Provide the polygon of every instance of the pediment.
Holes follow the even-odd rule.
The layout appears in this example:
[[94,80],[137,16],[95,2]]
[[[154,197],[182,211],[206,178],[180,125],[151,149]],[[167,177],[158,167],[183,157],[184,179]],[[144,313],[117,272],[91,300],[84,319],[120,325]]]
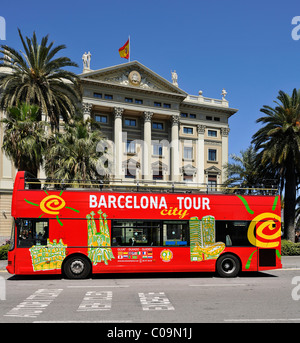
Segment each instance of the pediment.
[[86,81],[91,80],[98,81],[110,84],[118,85],[128,87],[133,87],[139,89],[152,90],[173,93],[180,95],[187,96],[187,93],[182,90],[174,85],[170,82],[157,74],[137,61],[125,63],[115,66],[101,69],[93,71],[86,72],[79,75],[81,79]]
[[154,170],[168,170],[168,165],[160,161],[156,161],[151,164],[151,168]]
[[214,166],[212,166],[210,167],[205,169],[205,173],[208,174],[208,173],[215,174],[219,174],[219,175],[221,174],[221,170],[218,168]]

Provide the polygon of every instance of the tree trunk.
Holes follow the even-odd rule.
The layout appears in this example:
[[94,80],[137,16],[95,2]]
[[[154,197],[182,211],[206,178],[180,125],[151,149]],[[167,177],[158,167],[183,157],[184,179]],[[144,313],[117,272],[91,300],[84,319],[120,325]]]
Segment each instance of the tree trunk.
[[285,175],[285,188],[284,211],[284,237],[289,240],[294,242],[295,238],[295,229],[294,225],[295,219],[296,194],[296,182],[295,167],[293,157],[288,159],[287,163],[287,167]]

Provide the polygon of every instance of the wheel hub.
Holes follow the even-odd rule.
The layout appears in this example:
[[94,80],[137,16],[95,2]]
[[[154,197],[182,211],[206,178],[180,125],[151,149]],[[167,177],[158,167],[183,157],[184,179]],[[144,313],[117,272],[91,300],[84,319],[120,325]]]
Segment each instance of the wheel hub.
[[71,264],[70,268],[73,273],[78,275],[79,274],[83,272],[84,268],[84,263],[80,260],[74,260]]

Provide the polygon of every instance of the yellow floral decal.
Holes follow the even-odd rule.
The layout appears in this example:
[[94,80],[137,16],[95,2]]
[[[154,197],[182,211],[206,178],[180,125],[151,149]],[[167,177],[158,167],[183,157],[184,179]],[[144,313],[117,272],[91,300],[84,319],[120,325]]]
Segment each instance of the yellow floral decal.
[[38,217],[41,218],[46,212],[46,214],[55,215],[58,222],[62,227],[64,225],[63,224],[59,218],[59,214],[61,209],[65,208],[73,211],[79,213],[79,210],[66,206],[66,204],[65,200],[61,197],[63,193],[63,191],[58,195],[49,195],[46,190],[45,192],[47,196],[38,204],[32,202],[26,199],[23,200],[32,206],[36,206],[40,207],[40,208],[43,213]]

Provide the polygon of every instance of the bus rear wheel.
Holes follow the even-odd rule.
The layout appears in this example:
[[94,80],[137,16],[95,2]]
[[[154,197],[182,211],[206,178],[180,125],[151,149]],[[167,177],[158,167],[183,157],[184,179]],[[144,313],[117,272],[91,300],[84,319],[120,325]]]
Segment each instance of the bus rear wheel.
[[223,254],[225,255],[221,255],[217,261],[216,268],[217,272],[221,277],[225,277],[229,278],[232,277],[236,277],[240,271],[241,267],[241,265],[239,259],[235,256],[231,254]]
[[84,256],[80,255],[73,255],[75,256],[71,256],[64,262],[63,267],[63,271],[67,278],[72,279],[84,279],[88,277],[90,275],[91,271],[91,264],[89,260]]

